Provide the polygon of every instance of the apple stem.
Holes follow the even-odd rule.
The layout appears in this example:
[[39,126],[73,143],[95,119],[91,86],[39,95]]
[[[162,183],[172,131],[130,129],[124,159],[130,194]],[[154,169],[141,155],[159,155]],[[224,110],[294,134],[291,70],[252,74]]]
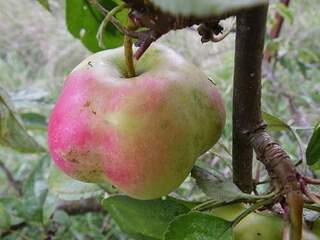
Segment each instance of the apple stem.
[[127,77],[130,78],[136,76],[135,69],[133,61],[133,57],[132,44],[133,46],[132,40],[129,36],[125,36],[124,38],[124,42],[125,58],[126,63],[127,67]]
[[[132,48],[133,44],[132,39],[130,36],[126,35],[124,37],[124,50],[125,60],[127,68],[127,76],[128,78],[135,77],[136,75],[133,58],[133,53]],[[136,27],[132,20],[128,19],[127,26],[128,29],[132,30],[136,29]]]

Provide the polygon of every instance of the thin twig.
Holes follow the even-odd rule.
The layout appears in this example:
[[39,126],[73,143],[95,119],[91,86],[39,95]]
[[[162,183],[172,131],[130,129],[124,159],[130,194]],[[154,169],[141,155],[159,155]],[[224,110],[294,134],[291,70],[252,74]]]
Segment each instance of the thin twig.
[[111,20],[114,16],[128,6],[124,3],[119,5],[118,5],[112,9],[112,10],[107,13],[104,19],[100,25],[98,31],[97,30],[97,35],[98,43],[101,48],[105,48],[105,46],[103,42],[103,38],[105,30],[106,27]]
[[[269,34],[269,38],[271,39],[275,39],[279,37],[281,29],[282,29],[283,22],[284,20],[283,16],[280,15],[278,11],[275,16],[275,23]],[[266,62],[270,62],[272,57],[268,51],[266,50],[264,55],[264,59]],[[290,2],[290,0],[281,0],[280,2],[286,6],[288,7]]]
[[241,213],[232,223],[233,227],[237,225],[241,220],[251,213],[261,208],[266,205],[271,204],[274,200],[273,196],[272,198],[270,198],[262,200],[251,206]]
[[[59,204],[58,205],[55,210],[51,217],[52,218],[57,210],[60,210],[65,212],[70,215],[75,215],[84,214],[90,212],[94,212],[98,213],[100,212],[105,213],[106,211],[105,210],[100,203],[100,201],[95,198],[90,198],[88,199],[77,200],[71,201],[63,201]],[[4,232],[0,234],[0,239],[3,239],[4,237],[9,235],[13,233],[14,231],[19,230],[27,226],[29,222],[21,222],[21,223],[13,225],[10,228]],[[49,234],[54,235],[54,233],[49,233],[47,237],[50,237],[46,239],[51,239]]]
[[232,29],[230,29],[226,32],[218,35],[212,35],[211,41],[214,42],[219,42],[223,40],[230,34]]
[[305,194],[305,196],[311,200],[311,201],[315,203],[320,204],[320,199],[314,194],[310,191],[306,185],[306,182],[302,179],[304,178],[300,178],[299,182],[300,182],[301,191]]
[[253,183],[256,185],[260,185],[270,183],[270,180],[264,180],[266,181],[261,181]]
[[316,179],[307,177],[305,176],[301,176],[301,178],[306,182],[304,183],[315,185],[320,185],[320,179]]
[[290,224],[288,220],[286,220],[285,219],[284,224],[282,235],[282,240],[290,240]]
[[69,214],[70,215],[74,215],[83,214],[89,212],[103,212],[105,211],[102,207],[99,201],[95,198],[88,198],[90,199],[86,199],[71,201],[64,201],[59,204],[56,209],[57,210],[62,210]]
[[227,147],[227,146],[220,142],[218,142],[218,145],[232,158],[232,154],[228,148]]
[[320,199],[320,193],[318,192],[312,192],[314,195]]
[[[117,29],[119,31],[123,34],[127,35],[133,38],[139,38],[140,34],[137,32],[131,31],[125,28],[121,22],[117,20],[113,15],[110,20],[110,21]],[[94,5],[101,13],[102,14],[105,16],[110,12],[102,6],[97,0],[88,0],[90,4]]]
[[7,236],[14,232],[15,231],[23,228],[27,226],[27,223],[26,222],[22,222],[17,224],[11,225],[11,226],[8,230],[4,232],[0,235],[1,239],[2,239]]
[[191,210],[195,211],[205,211],[210,209],[210,210],[224,206],[236,203],[255,203],[259,201],[259,200],[263,200],[273,198],[276,196],[276,193],[272,193],[274,192],[271,193],[266,195],[262,195],[252,196],[252,198],[241,198],[232,200],[228,202],[222,201],[217,201],[213,199],[211,199],[200,204],[196,206]]
[[308,208],[307,209],[316,211],[320,212],[320,205],[306,203],[304,204],[304,208]]
[[21,196],[22,194],[22,190],[18,181],[15,180],[13,175],[9,169],[8,169],[4,163],[5,162],[0,161],[0,167],[4,172],[10,184],[15,190],[17,192],[18,196]]

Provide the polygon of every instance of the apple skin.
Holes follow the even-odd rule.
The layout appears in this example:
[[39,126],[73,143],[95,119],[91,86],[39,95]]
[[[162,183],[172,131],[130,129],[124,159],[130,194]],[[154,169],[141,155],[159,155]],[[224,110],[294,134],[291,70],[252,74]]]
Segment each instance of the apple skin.
[[[279,217],[275,216],[270,213],[256,213],[251,213],[238,223],[233,230],[234,240],[281,240],[282,238],[283,220]],[[234,220],[246,207],[242,204],[232,204],[213,210],[212,214],[216,216],[224,219],[230,221]]]
[[135,65],[137,76],[132,78],[126,78],[123,48],[108,50],[97,53],[87,58],[74,69],[67,78],[49,120],[48,131],[48,139],[49,151],[56,165],[64,172],[77,180],[96,183],[109,182],[130,196],[139,199],[152,199],[168,194],[180,185],[189,173],[197,157],[207,151],[218,141],[224,127],[226,115],[223,102],[217,89],[204,73],[172,50],[160,45],[154,44]]
[[[283,230],[285,224],[282,218],[273,214],[269,212],[253,212],[248,215],[237,224],[233,230],[233,239],[236,240],[282,240]],[[215,216],[219,217],[228,221],[233,221],[240,213],[246,209],[244,204],[232,204],[214,209],[210,213]],[[317,234],[315,229],[310,230],[304,227],[303,232],[303,240],[318,240]]]

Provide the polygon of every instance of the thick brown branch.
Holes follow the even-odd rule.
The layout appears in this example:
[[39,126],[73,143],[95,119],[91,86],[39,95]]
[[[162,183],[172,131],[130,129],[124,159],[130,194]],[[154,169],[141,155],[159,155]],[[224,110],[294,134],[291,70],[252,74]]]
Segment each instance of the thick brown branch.
[[291,226],[291,239],[296,240],[300,240],[302,232],[302,220],[303,198],[297,176],[298,176],[290,158],[278,143],[274,142],[266,131],[266,125],[262,123],[248,134],[251,141],[250,141],[257,155],[257,159],[264,164],[271,178],[274,187],[282,192],[282,194],[286,196],[286,200],[289,207]]
[[235,57],[234,87],[233,92],[233,173],[234,181],[242,191],[250,193],[252,190],[252,162],[253,150],[244,132],[250,129],[258,124],[261,118],[260,102],[261,94],[261,67],[265,30],[267,12],[268,6],[260,6],[245,12],[237,16],[236,46]]
[[279,144],[273,141],[269,134],[265,131],[266,125],[262,125],[256,132],[250,134],[251,143],[256,153],[258,160],[262,162],[265,166],[270,176],[273,181],[274,187],[280,190],[285,194],[292,191],[296,191],[300,192],[300,187],[297,180],[296,171],[288,155],[282,148]]
[[[220,20],[228,17],[234,14],[229,13],[217,16],[211,16],[200,18],[189,16],[191,17],[173,15],[166,12],[162,12],[159,8],[154,7],[151,3],[141,0],[125,0],[125,1],[131,9],[129,15],[130,17],[136,25],[142,28],[146,28],[148,30],[138,33],[145,33],[138,37],[139,39],[138,44],[139,48],[135,55],[135,59],[139,59],[141,56],[151,44],[163,35],[172,30],[182,29],[191,26],[200,24],[204,24],[215,27]],[[213,31],[216,29],[212,29]]]
[[[132,38],[138,39],[138,44],[139,48],[134,57],[138,60],[151,44],[163,35],[172,30],[182,29],[193,25],[197,25],[202,23],[211,26],[216,26],[219,21],[220,20],[236,14],[236,12],[232,12],[214,16],[209,16],[201,18],[194,17],[176,16],[162,11],[158,8],[155,7],[149,2],[141,0],[125,0],[127,6],[131,9],[129,16],[136,26],[147,29],[144,31],[133,31],[123,26],[113,15],[110,19],[110,22],[122,33]],[[102,6],[97,0],[86,0],[105,16],[110,12]],[[212,41],[220,41],[227,35],[219,36],[211,35]],[[216,28],[211,30],[215,32]]]
[[279,144],[275,143],[266,131],[266,127],[262,120],[261,113],[261,66],[266,23],[267,6],[260,6],[241,14],[237,15],[236,47],[233,104],[233,165],[234,181],[243,191],[250,192],[252,189],[252,146],[254,149],[258,159],[265,165],[275,188],[285,196],[289,211],[291,226],[291,239],[296,240],[301,240],[303,199],[295,169],[289,157]]

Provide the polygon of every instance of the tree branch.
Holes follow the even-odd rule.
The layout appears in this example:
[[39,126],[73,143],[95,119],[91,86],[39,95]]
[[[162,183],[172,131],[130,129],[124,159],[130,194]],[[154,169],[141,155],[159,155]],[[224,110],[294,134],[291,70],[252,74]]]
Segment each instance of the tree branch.
[[[78,200],[70,201],[63,201],[56,207],[55,211],[60,210],[64,211],[68,214],[71,215],[75,215],[84,214],[90,212],[106,212],[106,210],[101,206],[100,201],[95,198],[91,198],[87,199]],[[25,222],[25,221],[18,224],[12,225],[9,229],[4,232],[0,233],[0,239],[1,239],[13,233],[13,232],[28,226],[28,222]],[[55,234],[51,232],[49,234],[47,239],[51,239],[50,235]],[[52,217],[54,214],[53,212]]]
[[0,161],[0,167],[4,172],[7,178],[10,185],[14,188],[17,193],[18,196],[21,196],[22,194],[22,190],[20,185],[18,181],[15,180],[13,175],[9,169],[8,169],[4,163],[5,162]]
[[248,11],[237,16],[237,23],[235,65],[233,109],[233,161],[234,181],[243,191],[250,192],[252,188],[251,178],[252,172],[252,147],[254,148],[258,160],[264,164],[270,176],[273,186],[285,196],[287,205],[289,206],[289,212],[291,227],[291,239],[296,240],[301,240],[302,228],[302,220],[303,198],[298,180],[298,176],[288,154],[283,150],[279,144],[275,143],[266,131],[266,126],[263,122],[261,114],[261,68],[264,39],[268,6],[266,5]]
[[[124,27],[121,22],[117,20],[113,15],[110,19],[110,21],[117,30],[123,34],[124,34],[133,38],[139,38],[140,36],[141,35],[137,32],[131,31]],[[97,0],[88,0],[90,4],[91,4],[97,8],[99,12],[105,16],[110,12],[102,6]]]
[[[275,16],[275,23],[271,30],[269,34],[268,34],[270,39],[274,39],[279,37],[284,20],[283,16],[282,16],[277,12]],[[272,57],[270,53],[266,50],[264,56],[264,60],[269,63]],[[286,6],[289,6],[290,0],[281,0],[280,2]]]
[[96,198],[88,198],[90,199],[86,199],[71,201],[63,201],[57,206],[56,210],[60,210],[64,211],[70,215],[73,215],[84,214],[88,212],[105,212],[100,203]]
[[2,239],[7,236],[11,234],[11,233],[15,231],[23,228],[27,226],[27,223],[26,222],[22,222],[17,224],[11,225],[11,226],[8,230],[0,234],[1,239]]
[[266,131],[266,126],[261,119],[261,123],[254,128],[248,135],[251,143],[257,155],[257,159],[262,162],[265,166],[269,174],[271,181],[275,189],[281,190],[284,195],[288,194],[290,192],[294,191],[300,192],[300,187],[297,180],[297,174],[295,169],[290,158],[286,152],[282,148],[278,143],[274,142]]
[[263,6],[254,8],[238,15],[237,16],[236,44],[235,57],[234,83],[233,96],[233,176],[235,184],[243,191],[249,193],[252,191],[252,160],[253,152],[252,147],[244,132],[259,124],[261,117],[260,103],[261,93],[261,66],[264,40],[266,24],[267,6]]

